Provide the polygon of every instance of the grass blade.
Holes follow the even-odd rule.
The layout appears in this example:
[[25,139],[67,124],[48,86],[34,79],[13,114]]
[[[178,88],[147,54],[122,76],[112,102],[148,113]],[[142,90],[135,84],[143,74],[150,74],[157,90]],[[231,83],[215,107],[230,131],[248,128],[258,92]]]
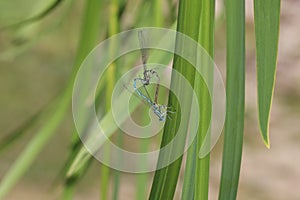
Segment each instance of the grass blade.
[[[99,25],[101,21],[101,10],[103,7],[102,1],[88,0],[87,2],[86,0],[84,15],[82,24],[81,33],[77,54],[75,60],[75,68],[79,68],[82,62],[88,54],[96,45],[99,39],[100,29]],[[85,174],[86,170],[90,164],[90,160],[89,160],[80,167],[75,173],[71,175],[67,175],[66,179],[65,190],[62,198],[71,198],[73,194],[74,188],[78,180]],[[80,139],[77,136],[76,130],[74,132],[75,136],[73,141],[72,148],[69,159],[66,166],[64,170],[67,173],[69,167],[73,162],[73,161],[82,147]],[[75,79],[77,69],[73,75]],[[72,84],[73,85],[73,79]]]
[[[149,199],[153,199],[157,200],[164,199],[173,199],[175,191],[182,160],[182,156],[174,162],[168,166],[163,168],[156,171],[154,178],[150,195]],[[178,20],[177,31],[181,32],[187,35],[197,41],[198,37],[200,22],[199,24],[200,10],[201,3],[197,0],[180,0],[179,5]],[[162,140],[161,147],[165,146],[167,144],[172,140],[176,133],[175,130],[177,130],[180,123],[179,123],[182,117],[181,123],[188,124],[188,116],[182,116],[178,111],[172,120],[167,119]],[[174,55],[174,61],[173,68],[183,75],[184,75],[191,85],[194,85],[194,77],[195,72],[188,62],[183,59],[179,56]],[[169,105],[171,105],[176,109],[174,110],[180,111],[180,106],[176,99],[174,95],[170,94],[169,99]],[[159,155],[159,160],[167,158],[173,153],[171,151],[166,153],[170,155]],[[182,139],[182,144],[177,144],[178,146],[172,148],[180,149],[184,144],[186,140]],[[176,80],[172,79],[170,84],[174,84],[180,88],[180,83],[177,83]],[[192,104],[188,101],[192,99],[187,98],[187,102],[179,102],[183,105],[190,105]],[[186,94],[186,98],[187,97],[192,94]],[[179,48],[180,45],[175,48]],[[183,41],[183,46],[185,45]],[[183,93],[186,91],[182,91]]]
[[[113,91],[116,78],[116,67],[117,69],[116,61],[109,66],[107,70],[106,82],[106,86],[105,103],[106,101],[105,110],[107,112],[109,112],[111,108],[111,101],[112,93]],[[110,2],[109,7],[109,20],[108,35],[109,37],[117,33],[119,29],[118,14],[119,7],[118,2],[118,0],[114,0]],[[103,164],[102,164],[100,168],[101,173],[100,188],[101,199],[105,200],[108,199],[109,184],[110,180],[109,181],[111,171],[109,167]],[[109,162],[110,156],[110,146],[105,146],[105,158],[106,162]],[[118,182],[114,182],[113,189],[117,189],[120,187],[116,184],[119,184],[118,179],[119,181],[119,173],[116,172],[114,175],[114,179]],[[110,42],[109,50],[110,54],[112,54],[116,51],[117,45],[117,44],[112,42],[111,44]],[[117,196],[117,190],[113,190],[113,194]]]
[[[201,159],[198,156],[199,151],[205,137],[209,133],[208,128],[210,127],[211,111],[211,97],[208,89],[206,84],[200,74],[196,73],[195,77],[195,81],[194,88],[196,93],[199,100],[200,114],[200,122],[197,136],[195,141],[190,148],[188,152],[186,168],[185,172],[184,183],[182,193],[182,199],[202,199],[200,200],[208,199],[209,181],[209,172],[210,158],[209,154],[205,157]],[[214,24],[215,2],[210,0],[201,0],[201,15],[200,19],[199,42],[202,46],[208,53],[213,58],[214,30]],[[213,66],[210,68],[206,68],[202,71],[208,79],[208,85],[212,90],[213,80]],[[212,65],[209,63],[203,63],[199,66],[207,66]],[[206,59],[202,59],[198,62],[205,62]]]
[[[199,100],[200,112],[200,121],[199,128],[197,136],[197,144],[196,165],[195,192],[194,199],[203,200],[208,199],[209,184],[209,180],[210,154],[201,159],[198,156],[202,144],[207,134],[210,134],[209,130],[211,119],[211,111],[212,113],[211,104],[211,97],[209,91],[207,87],[210,87],[211,91],[213,87],[213,78],[214,66],[210,63],[204,63],[200,65],[209,66],[204,72],[205,77],[208,77],[208,81],[207,86],[200,74],[196,74],[195,79],[195,84],[194,88],[196,92],[197,96]],[[214,54],[214,30],[215,0],[202,0],[202,8],[200,20],[200,25],[199,42],[203,48],[204,48],[212,58]],[[203,59],[199,62],[205,62],[207,59]]]
[[244,120],[245,88],[245,0],[227,0],[225,3],[227,31],[227,62],[226,99],[226,118],[225,123],[223,156],[222,167],[222,172],[220,185],[219,200],[232,200],[236,199],[239,177],[243,142]]
[[[143,199],[147,199],[147,192],[148,188],[147,188],[149,177],[149,173],[142,173],[136,175],[136,192],[135,199],[138,200]],[[140,143],[140,148],[139,146],[140,152],[147,152],[149,149],[150,144],[149,140],[142,140]],[[146,161],[144,162],[140,162],[139,165],[145,165]],[[144,121],[148,120],[147,119],[146,117],[142,117],[144,118]]]
[[258,0],[254,0],[255,28],[256,43],[257,61],[257,77],[258,103],[259,121],[261,134],[264,142],[267,147],[270,148],[269,133],[269,129],[270,111],[272,103],[272,100],[274,89],[276,70],[277,59],[278,45],[279,31],[280,15],[280,6],[281,0],[266,0],[262,1]]
[[98,24],[99,22],[100,5],[98,5],[100,1],[89,0],[87,3],[88,7],[87,11],[90,9],[95,12],[87,12],[84,20],[84,27],[77,57],[71,78],[67,87],[60,99],[55,103],[56,110],[54,112],[45,122],[47,122],[37,133],[35,137],[31,140],[25,149],[15,162],[8,172],[1,181],[0,188],[0,200],[7,193],[28,169],[36,157],[40,152],[47,142],[54,134],[56,130],[62,121],[70,105],[73,87],[73,83],[78,69],[82,61],[85,56],[91,49],[96,42],[96,40],[98,37],[98,33],[96,32],[99,28]]
[[35,22],[44,18],[45,17],[57,8],[63,1],[64,0],[55,0],[51,5],[42,12],[37,15],[32,17],[16,23],[14,24],[9,25],[2,27],[0,27],[0,31],[5,29],[10,28],[16,27],[22,25],[24,25]]
[[[209,170],[210,158],[209,154],[205,157],[201,159],[198,156],[199,151],[205,137],[209,133],[208,128],[210,127],[211,111],[211,97],[208,89],[206,84],[203,80],[200,74],[196,73],[195,78],[195,83],[194,88],[196,93],[199,100],[200,112],[200,118],[199,127],[196,140],[189,149],[187,157],[187,161],[184,179],[184,183],[182,191],[182,199],[208,199],[209,177]],[[214,22],[215,6],[215,2],[210,0],[201,0],[201,15],[200,19],[199,42],[203,48],[207,51],[210,56],[213,57],[214,45]],[[206,68],[207,71],[203,70],[202,71],[208,79],[208,85],[212,90],[213,78],[213,66],[210,68]],[[209,63],[203,63],[200,65],[212,65]],[[205,62],[206,59],[201,59],[200,62]]]
[[[14,46],[6,49],[0,53],[0,60],[12,60],[16,58],[19,55],[31,48],[41,40],[55,31],[63,24],[73,6],[73,0],[65,0],[64,5],[61,5],[61,6],[63,10],[62,12],[56,21],[52,24],[51,25],[47,25],[47,27],[43,27],[43,30],[40,31],[31,36],[29,40],[22,44],[17,45],[19,46]],[[20,27],[20,32],[23,28],[27,28],[25,27]]]
[[153,4],[154,10],[153,8],[154,14],[154,25],[157,27],[162,27],[164,22],[164,19],[162,11],[162,2],[164,1],[159,0],[155,0]]
[[184,174],[184,180],[183,184],[181,200],[187,200],[194,199],[195,187],[195,180],[196,168],[197,152],[197,145],[196,138],[191,145],[187,152],[186,164],[185,168],[186,167]]
[[6,194],[16,183],[29,168],[32,163],[36,157],[40,152],[47,142],[55,132],[58,126],[64,118],[66,112],[70,102],[70,98],[72,93],[72,88],[69,87],[66,92],[62,97],[57,103],[57,108],[52,116],[51,115],[47,121],[47,124],[40,129],[37,133],[35,137],[31,140],[25,149],[17,159],[13,165],[9,170],[1,181],[0,188],[0,199],[2,199]]

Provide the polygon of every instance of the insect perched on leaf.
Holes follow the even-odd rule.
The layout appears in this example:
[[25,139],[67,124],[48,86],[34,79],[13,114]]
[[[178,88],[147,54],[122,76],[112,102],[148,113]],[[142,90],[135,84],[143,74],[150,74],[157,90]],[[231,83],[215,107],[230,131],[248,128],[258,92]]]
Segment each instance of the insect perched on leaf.
[[[134,78],[133,84],[134,92],[146,102],[150,107],[156,116],[158,117],[159,121],[165,121],[167,116],[168,117],[169,117],[168,113],[174,113],[174,112],[170,110],[170,107],[158,103],[158,98],[160,83],[160,78],[158,72],[153,69],[147,69],[148,51],[145,47],[146,45],[146,41],[144,35],[143,30],[139,30],[138,33],[138,37],[141,51],[141,55],[143,66],[143,78],[139,77]],[[147,89],[146,87],[149,86],[151,78],[155,78],[157,80],[156,85],[154,97],[154,100],[151,99]],[[143,87],[146,94],[145,94],[138,88]]]

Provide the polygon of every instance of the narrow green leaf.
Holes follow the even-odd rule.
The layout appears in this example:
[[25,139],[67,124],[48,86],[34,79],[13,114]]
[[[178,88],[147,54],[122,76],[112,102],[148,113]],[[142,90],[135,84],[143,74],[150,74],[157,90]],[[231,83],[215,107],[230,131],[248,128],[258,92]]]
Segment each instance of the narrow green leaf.
[[[136,200],[147,199],[147,193],[148,189],[147,187],[148,185],[149,173],[142,173],[136,175],[136,194],[135,198]],[[140,151],[138,152],[147,152],[149,149],[150,145],[150,141],[148,140],[141,140],[139,149]],[[137,163],[142,167],[146,164],[146,161]],[[147,115],[143,116],[143,120],[145,121],[149,118],[146,116]],[[145,108],[145,112],[146,110],[148,108]],[[146,134],[148,134],[147,132]]]
[[72,75],[70,80],[63,94],[55,104],[55,111],[50,115],[48,119],[45,119],[46,124],[42,126],[35,136],[29,143],[25,149],[17,159],[13,165],[9,170],[1,181],[0,188],[0,199],[2,199],[6,194],[16,183],[29,168],[36,157],[54,134],[56,130],[63,120],[66,113],[70,105],[73,88],[73,83],[78,69],[80,65],[82,60],[95,44],[97,40],[98,36],[99,24],[100,3],[98,3],[102,1],[89,0],[87,3],[87,8],[86,15],[83,22],[84,26],[78,54],[77,59],[74,66]]
[[[195,191],[194,200],[203,200],[208,199],[209,186],[209,182],[210,154],[209,154],[203,158],[199,158],[198,154],[205,138],[207,134],[211,134],[209,129],[211,121],[212,112],[211,105],[211,94],[209,93],[208,86],[212,92],[213,84],[213,78],[214,66],[210,63],[205,63],[208,59],[201,59],[201,66],[210,66],[204,70],[201,71],[204,73],[205,77],[209,77],[207,85],[199,74],[196,74],[195,79],[195,84],[194,88],[196,93],[199,100],[200,112],[200,122],[197,137],[196,175],[195,182]],[[215,0],[202,0],[202,8],[200,20],[200,25],[199,42],[202,46],[208,53],[212,58],[214,54],[214,40]]]
[[61,199],[64,200],[72,200],[73,198],[74,192],[74,188],[73,186],[67,187],[70,185],[66,185],[64,189],[64,191]]
[[[112,200],[116,200],[120,199],[120,191],[121,185],[120,181],[122,173],[122,172],[115,170],[113,172],[113,185],[112,192],[113,190],[112,195]],[[124,139],[123,134],[119,134],[117,135],[116,144],[120,147],[122,147]],[[118,158],[119,160],[123,159],[120,154]]]
[[187,200],[194,199],[195,187],[195,176],[197,176],[196,171],[196,162],[198,154],[197,147],[197,140],[195,139],[189,148],[187,152],[186,164],[185,169],[184,176],[184,180],[182,189],[182,193],[181,200]]
[[155,20],[154,25],[157,27],[162,27],[164,22],[164,19],[162,9],[163,8],[162,5],[163,1],[159,0],[155,0],[153,4],[154,10],[153,8],[154,14],[154,18]]
[[14,24],[9,25],[2,27],[0,27],[0,31],[9,28],[11,28],[19,26],[24,25],[35,22],[36,21],[43,19],[45,17],[57,8],[63,1],[64,0],[55,0],[52,4],[43,11],[37,15],[32,17],[16,23]]
[[[211,97],[206,84],[200,74],[196,73],[195,80],[194,89],[196,93],[199,100],[200,114],[200,122],[197,137],[188,151],[186,168],[185,172],[183,189],[182,190],[182,199],[185,200],[194,199],[198,199],[203,200],[208,199],[209,183],[209,174],[210,156],[209,154],[205,157],[201,159],[198,156],[201,146],[206,135],[210,133],[209,130],[211,118]],[[210,0],[202,0],[201,3],[200,29],[199,32],[199,42],[202,46],[208,53],[213,58],[214,30],[214,24],[215,2]],[[212,89],[213,81],[213,66],[209,68],[202,69],[202,71],[208,79],[208,86]],[[200,66],[207,66],[212,65],[209,63],[201,63]],[[206,59],[202,59],[198,62],[203,62],[207,61]]]
[[[116,78],[116,70],[117,66],[115,62],[108,67],[107,72],[106,81],[106,85],[105,90],[106,88],[105,100],[106,104],[105,107],[105,111],[108,112],[111,108],[111,101],[112,93],[113,91]],[[119,29],[118,12],[119,9],[118,0],[112,0],[109,5],[109,18],[108,35],[109,37],[117,33]],[[111,171],[109,167],[103,164],[102,164],[100,168],[101,175],[100,184],[100,191],[101,199],[104,200],[108,199],[109,185],[110,179],[109,179]],[[104,151],[105,153],[104,158],[108,163],[109,161],[110,157],[110,146],[104,146]],[[111,44],[110,42],[109,51],[111,55],[112,53],[116,51],[117,45],[117,44],[112,42]],[[117,182],[112,183],[114,184],[113,189],[117,189],[119,187]],[[116,180],[120,179],[115,176],[119,176],[119,173],[115,173],[114,175]],[[113,195],[117,195],[117,191],[113,191]]]
[[[47,25],[47,27],[43,27],[43,30],[37,31],[34,35],[30,36],[30,39],[21,45],[14,46],[7,48],[3,51],[1,51],[0,56],[0,60],[12,60],[16,58],[19,55],[31,48],[46,36],[49,35],[55,31],[60,27],[67,17],[67,16],[72,8],[73,4],[73,0],[65,0],[64,6],[63,4],[62,6],[64,7],[62,12],[58,18],[57,16],[57,18],[53,24]],[[28,28],[26,27],[21,27],[21,32],[23,28]],[[37,26],[37,24],[33,24],[33,26]]]
[[222,170],[220,186],[219,199],[222,200],[235,200],[237,194],[239,179],[242,150],[243,143],[244,121],[245,88],[245,0],[228,0],[225,2],[227,33],[227,63],[226,92],[226,115],[224,137],[223,159],[222,164]]
[[0,188],[0,199],[2,199],[6,194],[16,183],[29,168],[36,157],[47,143],[47,142],[55,132],[58,126],[64,118],[66,112],[69,105],[70,99],[72,92],[72,88],[68,88],[68,89],[61,99],[57,103],[57,108],[52,116],[51,115],[47,121],[46,120],[47,124],[40,129],[35,136],[29,143],[25,149],[17,159],[13,165],[5,175],[1,181]]
[[[173,199],[175,191],[182,160],[182,156],[174,162],[168,166],[161,169],[157,170],[155,174],[149,199],[157,200],[164,199]],[[201,2],[197,0],[180,0],[179,5],[177,31],[183,33],[197,41],[198,37],[200,22],[199,24],[200,10]],[[169,97],[169,101],[168,105],[172,105],[175,109],[177,111],[174,116],[172,120],[168,119],[167,120],[164,128],[164,132],[162,140],[161,147],[163,147],[169,143],[174,137],[178,128],[180,123],[186,125],[186,131],[188,128],[188,116],[182,116],[180,112],[180,105],[176,98],[176,96],[171,93]],[[185,60],[179,56],[175,55],[174,58],[173,68],[183,75],[184,75],[191,85],[194,85],[194,80],[195,72],[193,66]],[[193,96],[186,91],[182,91],[181,84],[172,78],[171,83],[180,90],[186,95],[186,102],[179,102],[186,107],[191,104],[191,98],[188,97]],[[185,139],[182,137],[182,144],[177,144],[168,152],[164,154],[160,154],[158,162],[161,160],[168,159],[172,154],[172,150],[182,149],[185,143]],[[176,48],[184,47],[185,44],[183,40],[181,46],[176,44]]]
[[265,144],[268,148],[270,147],[269,134],[269,129],[270,111],[272,103],[272,100],[274,89],[276,70],[277,59],[278,45],[279,31],[280,17],[280,8],[281,0],[254,0],[255,28],[256,43],[257,61],[257,75],[258,105],[259,119],[260,129],[263,140]]
[[[85,4],[85,9],[82,23],[81,32],[77,53],[74,64],[76,69],[79,68],[82,62],[91,50],[96,46],[99,39],[100,32],[101,14],[101,10],[103,7],[102,1],[94,0],[88,0]],[[66,179],[65,190],[62,198],[70,199],[72,198],[74,189],[78,181],[85,173],[91,163],[91,159],[88,159],[87,162],[83,163],[79,169],[71,175],[67,174],[70,166],[72,165],[74,159],[76,158],[77,154],[81,149],[83,145],[77,145],[82,143],[77,136],[76,130],[73,132],[74,136],[73,147],[71,150],[70,156],[64,171],[67,175],[66,174]],[[76,77],[77,70],[73,72],[72,88],[75,76]],[[87,118],[82,120],[88,120]]]

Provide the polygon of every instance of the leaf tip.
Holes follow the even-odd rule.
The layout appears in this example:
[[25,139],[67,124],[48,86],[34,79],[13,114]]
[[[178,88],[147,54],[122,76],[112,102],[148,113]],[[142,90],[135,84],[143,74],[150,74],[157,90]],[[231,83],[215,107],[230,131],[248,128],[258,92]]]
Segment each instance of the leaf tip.
[[264,143],[267,148],[270,149],[270,145],[269,132],[269,123],[267,123],[265,129],[261,124],[260,127],[260,132]]
[[270,143],[269,138],[266,140],[264,140],[264,143],[267,148],[270,149]]

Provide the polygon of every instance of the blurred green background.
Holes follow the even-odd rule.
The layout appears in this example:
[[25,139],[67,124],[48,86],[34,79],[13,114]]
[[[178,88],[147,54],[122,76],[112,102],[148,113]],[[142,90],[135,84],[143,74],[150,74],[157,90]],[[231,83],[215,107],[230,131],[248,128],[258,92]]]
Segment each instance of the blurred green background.
[[[300,195],[298,191],[300,176],[299,144],[300,140],[299,130],[300,110],[300,42],[299,11],[300,1],[294,0],[288,0],[282,1],[281,25],[277,73],[277,79],[271,117],[270,129],[271,149],[266,149],[260,137],[257,120],[255,50],[253,16],[253,6],[251,0],[246,0],[247,20],[246,44],[247,50],[246,61],[246,107],[245,140],[238,199],[300,199]],[[84,1],[65,1],[53,11],[40,21],[16,28],[0,29],[0,128],[1,132],[0,139],[5,137],[55,98],[64,88],[68,81],[74,61],[80,33]],[[9,194],[5,199],[57,199],[62,191],[62,185],[56,181],[59,171],[64,165],[70,148],[73,125],[71,109],[69,109],[68,115],[57,132],[19,183]],[[23,0],[0,0],[0,28],[36,15],[47,8],[53,1]],[[76,199],[99,199],[99,164],[94,162],[88,173],[79,184],[76,191]],[[0,180],[13,162],[34,134],[38,126],[46,122],[40,120],[30,131],[5,151],[0,153]],[[221,169],[221,152],[222,142],[220,141],[212,153],[210,199],[217,199],[219,180]],[[224,22],[220,16],[220,20],[216,28],[216,41],[215,60],[225,78],[225,26]],[[121,178],[120,199],[134,199],[137,175],[123,173]],[[217,17],[222,15],[223,9],[221,1],[217,1]],[[131,20],[130,16],[123,22],[122,27],[127,27]],[[179,190],[176,194],[176,198],[180,197]],[[182,186],[182,180],[177,186]],[[170,11],[166,7],[165,12]],[[108,25],[103,23],[103,27]]]

